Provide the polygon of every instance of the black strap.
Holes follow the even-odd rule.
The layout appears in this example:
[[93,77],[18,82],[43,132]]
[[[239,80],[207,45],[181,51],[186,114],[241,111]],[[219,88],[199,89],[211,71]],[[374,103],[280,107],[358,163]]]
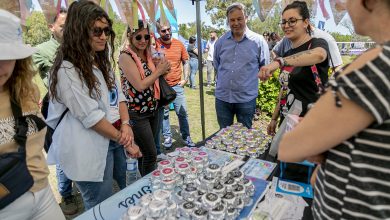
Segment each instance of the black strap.
[[54,129],[55,130],[58,126],[66,114],[69,110],[69,108],[66,108],[66,109],[62,114],[57,124]]
[[329,50],[328,52],[327,50],[327,54],[330,59],[331,63],[332,66],[331,67],[333,72],[332,73],[333,76],[336,72],[336,68],[333,61],[332,57]]
[[19,146],[18,151],[22,153],[25,153],[25,149],[27,140],[28,124],[26,120],[26,117],[23,117],[21,108],[19,104],[14,100],[11,99],[11,107],[15,122],[15,133],[14,138],[16,142],[17,142]]

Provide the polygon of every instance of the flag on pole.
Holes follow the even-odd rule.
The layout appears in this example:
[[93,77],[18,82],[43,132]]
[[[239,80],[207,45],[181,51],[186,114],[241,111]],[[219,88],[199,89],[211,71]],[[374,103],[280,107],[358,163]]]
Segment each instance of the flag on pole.
[[346,0],[330,0],[330,4],[334,19],[334,20],[337,26],[344,17],[347,12],[346,9]]
[[149,19],[153,22],[151,23],[155,23],[156,11],[157,7],[156,6],[156,0],[139,0],[139,1],[142,5],[149,17]]
[[173,0],[163,0],[163,1],[165,5],[168,9],[169,11],[175,19],[177,19],[175,11],[174,6]]

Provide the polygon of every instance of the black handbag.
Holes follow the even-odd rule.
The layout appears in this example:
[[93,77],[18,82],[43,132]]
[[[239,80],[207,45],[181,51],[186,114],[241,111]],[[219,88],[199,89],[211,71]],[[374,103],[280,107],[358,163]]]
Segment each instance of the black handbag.
[[166,81],[163,76],[161,76],[159,77],[160,95],[159,106],[164,106],[168,105],[175,100],[176,96],[176,92]]
[[27,167],[26,158],[26,147],[28,127],[27,118],[32,119],[36,124],[39,130],[43,129],[46,126],[44,121],[38,117],[34,115],[23,116],[22,111],[19,105],[15,102],[11,100],[11,106],[12,110],[15,120],[15,134],[14,138],[16,142],[19,146],[17,152],[6,153],[0,155],[0,210],[4,208],[10,204],[30,189],[33,185],[34,181]]

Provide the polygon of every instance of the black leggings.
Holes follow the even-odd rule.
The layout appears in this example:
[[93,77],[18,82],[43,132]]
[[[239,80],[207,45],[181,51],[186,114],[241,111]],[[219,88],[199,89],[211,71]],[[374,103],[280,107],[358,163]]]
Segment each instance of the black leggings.
[[138,159],[138,166],[141,176],[144,176],[148,174],[153,171],[156,167],[157,153],[155,144],[154,139],[155,134],[157,133],[158,123],[159,122],[158,117],[159,117],[158,112],[153,112],[155,113],[149,115],[145,117],[138,117],[133,115],[134,113],[130,115],[131,120],[133,124],[132,128],[136,144],[140,147],[143,157]]

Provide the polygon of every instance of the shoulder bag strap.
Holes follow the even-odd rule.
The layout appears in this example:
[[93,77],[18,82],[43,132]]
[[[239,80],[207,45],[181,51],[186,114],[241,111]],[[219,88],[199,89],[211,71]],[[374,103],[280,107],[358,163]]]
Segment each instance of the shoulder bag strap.
[[26,148],[27,136],[28,128],[28,124],[26,120],[26,117],[23,117],[21,108],[19,104],[14,100],[11,99],[11,107],[15,122],[15,133],[14,138],[16,142],[17,142],[19,146],[18,150],[21,154],[26,152],[25,146]]
[[[311,70],[313,74],[314,78],[314,80],[318,88],[318,94],[323,94],[325,91],[324,85],[322,83],[321,79],[319,75],[318,69],[315,64],[311,66]],[[308,47],[308,51],[311,47],[311,42]]]

